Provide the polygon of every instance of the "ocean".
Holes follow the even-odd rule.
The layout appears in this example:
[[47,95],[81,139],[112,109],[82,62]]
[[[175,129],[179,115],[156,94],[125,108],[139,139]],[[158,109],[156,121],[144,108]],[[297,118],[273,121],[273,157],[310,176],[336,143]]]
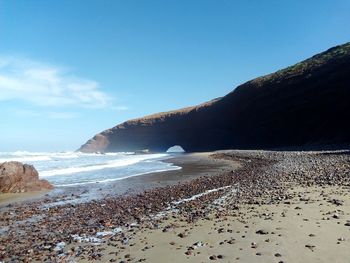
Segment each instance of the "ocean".
[[146,176],[151,173],[175,170],[182,168],[162,161],[169,158],[171,154],[136,154],[131,152],[105,153],[107,154],[72,152],[34,152],[19,151],[15,152],[0,152],[0,163],[8,161],[17,161],[33,165],[39,173],[39,178],[47,180],[56,187],[67,187],[89,185],[97,183],[100,185],[136,176]]

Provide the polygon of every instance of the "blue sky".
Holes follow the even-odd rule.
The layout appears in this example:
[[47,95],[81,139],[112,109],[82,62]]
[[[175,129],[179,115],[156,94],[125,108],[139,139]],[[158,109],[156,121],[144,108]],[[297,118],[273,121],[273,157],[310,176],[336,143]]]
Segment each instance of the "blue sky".
[[146,1],[114,1],[70,0],[66,1],[26,0],[0,0],[0,110],[1,114],[0,129],[0,151],[26,150],[35,151],[75,150],[94,134],[128,119],[197,104],[226,94],[245,81],[290,65],[335,45],[350,41],[350,1],[324,0],[264,1],[256,0],[226,1],[222,0]]

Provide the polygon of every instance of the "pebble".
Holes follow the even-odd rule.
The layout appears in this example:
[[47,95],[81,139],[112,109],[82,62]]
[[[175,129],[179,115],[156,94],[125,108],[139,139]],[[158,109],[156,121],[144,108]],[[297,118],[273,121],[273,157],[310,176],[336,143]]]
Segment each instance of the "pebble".
[[256,233],[257,234],[263,235],[267,235],[269,232],[263,229],[259,229],[261,230],[257,230]]
[[305,247],[308,248],[313,251],[315,247],[315,245],[310,244],[306,244]]

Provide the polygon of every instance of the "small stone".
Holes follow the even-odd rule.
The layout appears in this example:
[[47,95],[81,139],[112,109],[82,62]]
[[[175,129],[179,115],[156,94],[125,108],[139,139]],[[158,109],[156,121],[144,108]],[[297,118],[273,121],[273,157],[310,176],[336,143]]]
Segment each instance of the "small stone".
[[259,229],[261,230],[257,230],[256,233],[257,234],[263,235],[267,235],[269,232],[263,229]]
[[180,233],[179,232],[178,237],[183,238],[185,238],[187,235],[184,233]]
[[208,258],[211,260],[216,260],[217,258],[217,256],[215,255],[213,255]]
[[251,248],[257,248],[258,247],[257,243],[253,242],[251,244]]
[[308,248],[313,251],[315,247],[315,245],[309,244],[305,245],[306,248]]

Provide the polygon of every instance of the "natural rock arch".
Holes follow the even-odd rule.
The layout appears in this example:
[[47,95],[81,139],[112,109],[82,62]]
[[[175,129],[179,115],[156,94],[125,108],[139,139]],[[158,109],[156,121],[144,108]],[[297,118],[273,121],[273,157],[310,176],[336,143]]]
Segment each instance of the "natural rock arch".
[[325,52],[283,70],[246,82],[225,96],[200,105],[169,112],[164,112],[127,121],[97,135],[82,146],[79,150],[85,152],[106,151],[134,151],[146,149],[152,152],[164,152],[171,146],[176,144],[180,145],[188,152],[209,151],[223,149],[261,149],[282,148],[287,149],[303,147],[307,148],[325,145],[348,145],[350,141],[350,77],[350,42],[346,44],[332,48]]

